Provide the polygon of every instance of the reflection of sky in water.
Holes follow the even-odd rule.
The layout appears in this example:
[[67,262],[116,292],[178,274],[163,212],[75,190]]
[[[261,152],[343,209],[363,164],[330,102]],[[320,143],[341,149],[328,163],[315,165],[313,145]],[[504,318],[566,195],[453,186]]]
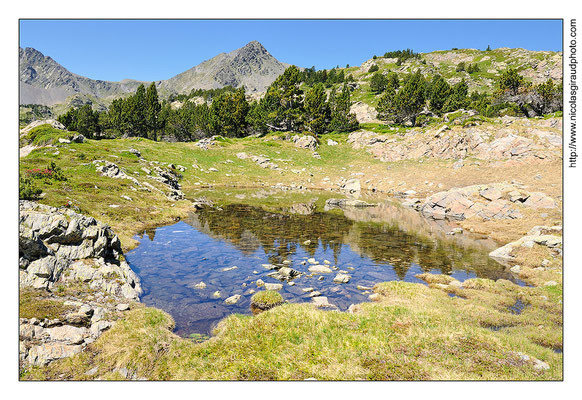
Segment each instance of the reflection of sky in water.
[[[225,210],[225,215],[216,214],[203,221],[195,228],[184,222],[147,231],[137,248],[126,254],[128,262],[140,277],[144,291],[141,299],[147,305],[163,309],[172,315],[176,322],[176,333],[183,335],[194,333],[208,333],[219,320],[232,313],[250,314],[250,289],[259,290],[255,283],[258,278],[269,283],[283,283],[283,288],[280,292],[287,302],[310,302],[310,297],[301,289],[310,287],[326,296],[329,302],[345,310],[353,303],[367,301],[369,293],[357,289],[357,285],[370,286],[383,281],[397,280],[423,282],[413,276],[422,272],[449,273],[460,281],[477,276],[496,278],[507,277],[502,267],[489,259],[485,254],[434,243],[391,228],[386,230],[376,224],[350,223],[350,228],[359,234],[347,239],[332,233],[333,239],[323,238],[318,227],[310,245],[304,245],[305,235],[276,229],[267,218],[246,221],[244,214],[237,214],[238,222]],[[339,269],[329,274],[315,275],[310,278],[304,275],[294,279],[295,286],[266,275],[271,272],[261,264],[280,263],[284,260],[292,261],[290,267],[307,274],[309,265],[300,265],[311,256],[323,264],[326,259]],[[352,276],[348,284],[335,284],[333,279],[340,269]],[[236,294],[243,295],[236,305],[226,305],[224,299]],[[193,288],[201,280],[208,286],[204,289]],[[220,291],[221,299],[213,298],[214,291]],[[309,217],[302,217],[299,223],[309,223]],[[248,222],[252,224],[248,230],[240,227]],[[287,227],[292,221],[278,221]],[[236,266],[235,270],[225,271],[221,269]],[[464,269],[463,264],[470,264],[470,269]],[[212,222],[217,215],[220,223]],[[318,276],[325,276],[323,281],[318,280]]]

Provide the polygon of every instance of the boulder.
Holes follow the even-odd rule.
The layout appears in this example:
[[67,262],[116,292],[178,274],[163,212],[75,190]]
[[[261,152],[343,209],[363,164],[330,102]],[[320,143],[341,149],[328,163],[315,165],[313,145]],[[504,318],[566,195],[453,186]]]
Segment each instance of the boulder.
[[70,344],[81,344],[88,335],[89,333],[88,329],[83,327],[76,327],[68,325],[64,325],[46,329],[46,333],[48,334],[51,340],[56,341],[62,342]]
[[31,365],[38,366],[43,366],[55,360],[67,357],[80,353],[82,350],[82,345],[73,345],[58,343],[47,343],[31,347],[28,356],[28,361]]
[[330,303],[329,304],[328,298],[324,296],[318,296],[312,298],[312,304],[319,308],[336,308],[338,307],[334,305]]
[[317,150],[318,146],[319,146],[316,138],[310,135],[306,135],[298,136],[300,135],[296,135],[292,137],[292,140],[296,147],[307,149],[314,151]]
[[350,179],[344,183],[341,187],[341,189],[347,193],[351,194],[360,192],[361,191],[361,187],[360,180],[358,179]]

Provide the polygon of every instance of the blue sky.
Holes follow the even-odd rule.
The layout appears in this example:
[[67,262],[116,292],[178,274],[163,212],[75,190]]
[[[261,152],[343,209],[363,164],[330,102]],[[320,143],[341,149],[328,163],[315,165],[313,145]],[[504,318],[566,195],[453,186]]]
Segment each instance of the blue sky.
[[261,42],[271,54],[281,61],[303,67],[330,68],[335,66],[358,65],[375,54],[380,55],[387,51],[408,48],[421,52],[456,48],[520,47],[532,50],[560,51],[562,47],[562,21],[558,20],[20,20],[20,47],[33,47],[57,61],[72,72],[95,79],[116,81],[128,78],[147,81],[167,79],[221,53],[234,50],[253,40]]

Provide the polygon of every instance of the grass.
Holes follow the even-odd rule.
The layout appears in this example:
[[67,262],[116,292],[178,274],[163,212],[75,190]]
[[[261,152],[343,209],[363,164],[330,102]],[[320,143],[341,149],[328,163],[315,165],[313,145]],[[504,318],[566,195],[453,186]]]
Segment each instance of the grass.
[[[54,161],[62,169],[68,181],[33,180],[34,185],[43,191],[42,203],[59,207],[69,202],[77,209],[110,225],[119,235],[125,251],[138,244],[132,239],[135,234],[153,226],[171,223],[193,211],[191,202],[187,200],[172,202],[163,193],[136,190],[132,181],[101,176],[91,161],[99,159],[114,162],[129,175],[167,192],[167,188],[148,178],[141,167],[153,168],[147,161],[157,161],[166,165],[173,163],[187,167],[180,182],[187,199],[205,196],[220,203],[237,202],[260,205],[273,210],[289,207],[294,203],[310,201],[309,195],[302,191],[271,193],[271,186],[279,184],[284,186],[295,185],[321,192],[321,208],[327,198],[338,197],[337,189],[343,180],[353,178],[356,172],[365,191],[375,189],[377,193],[393,193],[413,189],[419,197],[438,191],[475,184],[516,180],[530,187],[556,197],[561,195],[561,162],[543,160],[524,163],[468,160],[462,169],[455,170],[451,168],[453,160],[426,159],[422,160],[408,160],[386,163],[372,157],[363,149],[355,150],[347,142],[347,134],[332,133],[320,136],[319,159],[313,158],[310,150],[295,148],[292,142],[280,138],[285,135],[278,133],[259,138],[226,139],[208,151],[200,149],[193,143],[177,143],[155,142],[145,139],[88,140],[84,143],[59,144],[34,150],[20,161],[21,176],[27,169],[42,168]],[[468,230],[491,235],[501,243],[514,240],[535,225],[560,223],[561,215],[558,210],[549,210],[545,219],[534,213],[522,219],[508,221],[465,221],[461,224]],[[250,159],[241,160],[236,157],[238,152],[268,157],[280,167],[276,170],[263,169]],[[386,126],[363,124],[363,128],[386,134]],[[146,163],[127,151],[131,148],[139,150]],[[485,121],[481,129],[498,129],[497,124]],[[515,123],[511,126],[526,131],[528,126]],[[327,146],[328,138],[338,142],[337,146]],[[410,132],[408,128],[399,128],[395,133]],[[211,172],[209,168],[216,168],[219,172]],[[131,196],[131,201],[120,196]],[[241,200],[235,195],[245,195]],[[542,179],[534,179],[539,174]]]
[[35,146],[41,146],[53,144],[57,143],[60,138],[66,139],[70,139],[77,133],[73,132],[69,132],[54,128],[49,124],[45,124],[34,128],[28,132],[20,138],[20,144],[23,145],[29,144]]
[[251,297],[251,307],[257,309],[258,312],[268,310],[272,308],[280,305],[284,303],[284,299],[279,292],[272,290],[263,290],[265,291],[260,291]]
[[47,297],[48,293],[41,291],[28,288],[20,289],[19,300],[19,317],[28,319],[35,318],[42,320],[46,318],[51,319],[62,319],[66,314],[70,312],[73,308],[69,306],[65,306],[63,302]]
[[[134,309],[90,346],[87,352],[26,373],[23,379],[89,379],[84,373],[97,365],[100,371],[90,379],[111,377],[116,368],[126,367],[139,377],[162,380],[225,380],[302,380],[308,378],[323,380],[423,380],[428,379],[451,380],[479,379],[492,380],[560,380],[562,376],[562,355],[552,351],[561,346],[561,308],[552,301],[542,304],[539,295],[546,292],[540,288],[523,288],[506,281],[495,282],[482,279],[466,280],[465,298],[451,298],[444,291],[413,283],[389,282],[376,285],[374,291],[381,296],[376,302],[359,304],[353,313],[322,311],[308,304],[285,304],[255,316],[231,315],[219,323],[212,338],[199,344],[172,334],[173,319],[161,310],[143,307]],[[549,371],[539,371],[533,368],[533,363],[520,360],[519,351],[549,363]],[[506,308],[517,297],[530,304],[520,315],[512,314]],[[503,327],[495,331],[487,327]]]

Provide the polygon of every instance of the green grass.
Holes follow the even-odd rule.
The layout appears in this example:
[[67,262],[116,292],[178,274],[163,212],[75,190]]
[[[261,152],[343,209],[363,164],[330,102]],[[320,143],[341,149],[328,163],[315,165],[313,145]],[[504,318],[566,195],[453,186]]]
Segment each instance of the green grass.
[[[520,287],[479,279],[481,289],[463,289],[466,299],[449,297],[444,291],[413,283],[389,282],[377,285],[374,290],[381,296],[376,302],[359,304],[354,313],[321,311],[308,304],[285,304],[255,316],[231,315],[218,324],[212,338],[199,344],[172,334],[173,320],[167,313],[150,308],[135,308],[95,342],[88,352],[56,362],[47,367],[24,373],[24,379],[88,379],[84,372],[96,366],[100,372],[90,378],[107,378],[115,368],[125,367],[142,377],[150,379],[302,380],[308,378],[323,380],[423,380],[427,379],[452,380],[560,380],[562,376],[562,355],[554,352],[553,348],[561,338],[557,318],[547,318],[547,314],[556,312],[555,308],[529,307],[519,316],[502,310],[500,298],[519,296],[533,305],[541,289]],[[550,366],[549,371],[539,371],[519,358],[518,351],[547,362]],[[506,326],[496,331],[487,328],[491,324]],[[541,317],[545,328],[538,329]]]
[[260,310],[267,310],[284,303],[284,299],[279,292],[272,290],[263,290],[253,295],[251,299],[251,306],[259,309]]
[[45,124],[34,128],[21,137],[20,140],[21,145],[30,144],[36,146],[41,146],[58,143],[58,139],[62,138],[65,139],[70,139],[77,133],[73,132],[69,132],[54,128],[49,124]]

